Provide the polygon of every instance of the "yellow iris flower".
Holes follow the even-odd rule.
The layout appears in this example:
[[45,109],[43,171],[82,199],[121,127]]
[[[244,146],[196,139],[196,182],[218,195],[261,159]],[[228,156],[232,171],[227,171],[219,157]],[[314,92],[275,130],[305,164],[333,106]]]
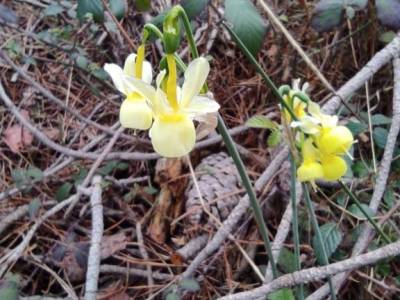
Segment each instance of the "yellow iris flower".
[[319,162],[319,154],[317,149],[313,146],[313,142],[312,138],[308,138],[303,144],[301,149],[303,161],[297,171],[297,175],[300,182],[309,181],[313,181],[319,178],[324,177],[324,171],[322,166]]
[[208,61],[202,57],[196,59],[191,62],[184,74],[184,82],[181,88],[176,85],[176,70],[174,57],[171,55],[167,55],[167,59],[169,72],[166,84],[166,92],[161,88],[166,72],[162,71],[157,77],[156,82],[156,89],[140,80],[133,78],[129,78],[129,83],[133,86],[143,95],[151,101],[153,110],[154,122],[149,132],[152,144],[156,152],[165,157],[180,157],[189,153],[194,147],[196,139],[196,131],[193,120],[204,121],[204,117],[208,114],[215,114],[219,108],[219,104],[209,95],[199,95],[202,88],[208,75],[210,68]]
[[121,124],[124,128],[140,129],[144,130],[149,129],[152,123],[153,115],[149,101],[135,86],[131,84],[130,79],[135,78],[142,81],[147,84],[151,83],[153,77],[151,64],[147,61],[144,60],[144,46],[140,46],[138,50],[138,56],[134,53],[131,54],[126,58],[123,69],[115,64],[105,64],[104,69],[110,76],[115,86],[125,97],[120,109],[119,117]]

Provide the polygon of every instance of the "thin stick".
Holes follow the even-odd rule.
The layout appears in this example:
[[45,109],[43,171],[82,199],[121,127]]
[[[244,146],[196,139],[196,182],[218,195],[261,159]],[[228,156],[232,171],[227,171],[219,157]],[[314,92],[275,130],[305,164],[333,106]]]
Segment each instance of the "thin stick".
[[92,187],[90,200],[92,212],[92,227],[90,247],[89,251],[88,260],[88,266],[86,274],[85,293],[84,300],[96,300],[96,298],[98,287],[99,269],[101,258],[101,243],[103,235],[104,228],[103,215],[102,194],[102,190],[101,185],[102,180],[101,176],[94,176],[92,182]]
[[[145,248],[143,236],[140,222],[137,222],[136,225],[136,231],[137,239],[139,247],[139,250],[141,254],[143,259],[147,261],[149,260],[149,256]],[[147,277],[147,282],[149,287],[154,286],[154,283],[152,275],[151,277],[152,272],[152,268],[151,265],[147,264],[146,263]]]

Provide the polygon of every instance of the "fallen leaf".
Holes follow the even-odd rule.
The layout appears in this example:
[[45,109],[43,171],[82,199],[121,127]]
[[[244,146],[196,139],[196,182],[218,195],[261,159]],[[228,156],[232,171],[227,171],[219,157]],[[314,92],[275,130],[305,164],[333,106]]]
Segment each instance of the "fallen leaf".
[[47,128],[43,130],[43,131],[49,139],[54,140],[56,140],[60,135],[60,130],[56,128]]
[[[32,144],[33,138],[32,134],[26,129],[22,126],[18,124],[12,126],[7,128],[4,133],[4,140],[5,142],[12,152],[17,153],[19,153],[21,149]],[[29,112],[25,110],[21,110],[20,113],[25,117],[23,118],[29,119]]]
[[101,259],[105,259],[111,256],[115,253],[126,248],[128,242],[127,235],[126,237],[124,233],[120,233],[109,236],[104,236],[102,240],[101,247]]

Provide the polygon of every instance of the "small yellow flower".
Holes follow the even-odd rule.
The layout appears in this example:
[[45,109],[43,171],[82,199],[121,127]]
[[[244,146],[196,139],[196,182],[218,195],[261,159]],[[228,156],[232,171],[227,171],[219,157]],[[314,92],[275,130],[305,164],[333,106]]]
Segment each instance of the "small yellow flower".
[[166,74],[165,70],[159,73],[156,80],[157,89],[134,78],[130,78],[130,83],[147,98],[151,100],[154,117],[154,122],[149,133],[154,148],[156,152],[165,157],[180,157],[186,155],[193,149],[196,139],[196,131],[193,120],[201,122],[205,121],[208,114],[215,114],[219,108],[219,104],[208,95],[199,95],[207,77],[210,69],[208,61],[201,57],[194,60],[190,63],[184,75],[185,80],[181,89],[176,84],[176,76],[175,61],[173,55],[167,55],[167,60],[169,71],[166,86],[166,92],[160,87]]
[[347,153],[351,147],[354,141],[353,136],[351,132],[347,127],[343,126],[338,126],[331,128],[326,128],[328,129],[323,128],[321,133],[317,140],[317,144],[319,149],[323,154],[334,155],[342,155]]
[[144,130],[150,128],[153,116],[149,101],[144,94],[139,91],[130,81],[130,78],[137,78],[145,83],[150,84],[152,80],[152,71],[151,64],[144,60],[144,46],[139,47],[138,55],[133,53],[129,55],[125,61],[124,67],[123,69],[115,64],[105,64],[104,69],[110,75],[115,86],[126,97],[121,106],[119,116],[121,124],[124,128],[140,129]]
[[314,146],[312,138],[308,138],[302,145],[302,155],[303,161],[297,171],[297,175],[300,182],[311,181],[321,178],[324,176],[323,166],[318,162],[319,158],[319,154],[317,150]]
[[323,179],[324,179],[328,181],[335,181],[339,179],[346,173],[347,169],[347,165],[344,159],[339,156],[335,155],[324,155],[322,156],[321,157],[321,163],[323,170]]
[[[294,94],[299,92],[306,93],[308,88],[308,83],[304,83],[302,87],[300,87],[300,79],[295,79],[292,83],[292,88],[289,93],[289,94],[283,96],[283,100],[291,107],[295,116],[299,119],[301,119],[306,116],[306,110],[307,104],[298,98],[293,96],[295,95]],[[284,110],[285,119],[290,123],[292,120],[290,113],[285,109]]]

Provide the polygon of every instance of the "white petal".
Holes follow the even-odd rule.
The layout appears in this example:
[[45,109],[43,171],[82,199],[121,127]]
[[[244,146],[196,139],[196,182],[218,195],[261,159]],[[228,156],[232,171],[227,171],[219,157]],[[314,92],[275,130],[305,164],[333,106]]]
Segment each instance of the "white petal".
[[124,128],[128,128],[145,130],[149,129],[152,123],[152,110],[143,98],[143,101],[137,100],[124,100],[121,106],[119,115],[121,124]]
[[152,71],[152,67],[150,63],[151,62],[145,61],[143,62],[142,71],[142,80],[146,83],[150,84],[152,81],[153,75]]
[[129,76],[135,77],[135,66],[136,56],[138,56],[134,53],[131,53],[126,59],[124,65],[124,70],[123,68],[124,74],[125,74]]
[[172,107],[170,106],[165,93],[164,92],[161,88],[158,88],[156,92],[156,95],[155,100],[152,104],[153,110],[155,115],[158,115],[172,113],[173,111]]
[[156,118],[150,130],[150,135],[153,146],[156,152],[165,157],[170,157],[170,158],[183,156],[189,153],[194,147],[196,138],[195,130],[193,122],[186,116],[182,115],[180,119],[176,120],[167,120],[163,118]]
[[210,70],[209,62],[203,57],[199,57],[192,61],[189,65],[184,75],[185,79],[184,83],[182,87],[182,92],[181,107],[187,106],[194,96],[198,95],[205,82]]
[[125,76],[122,69],[117,65],[115,64],[105,64],[104,66],[104,70],[109,74],[116,88],[122,93],[126,95],[128,92],[124,83],[124,78]]
[[129,77],[125,76],[124,81],[125,85],[127,86],[130,91],[134,91],[139,93],[151,102],[153,103],[155,101],[156,95],[156,91],[153,86],[152,86],[148,84],[143,81],[133,77]]
[[166,74],[166,70],[163,70],[157,75],[156,80],[156,87],[158,88],[160,87],[163,80]]
[[197,116],[200,116],[209,113],[213,113],[217,112],[220,107],[220,105],[213,99],[207,97],[201,96],[196,96],[191,100],[193,101],[189,102],[188,106],[182,109],[185,113],[189,114],[191,117],[196,119]]

